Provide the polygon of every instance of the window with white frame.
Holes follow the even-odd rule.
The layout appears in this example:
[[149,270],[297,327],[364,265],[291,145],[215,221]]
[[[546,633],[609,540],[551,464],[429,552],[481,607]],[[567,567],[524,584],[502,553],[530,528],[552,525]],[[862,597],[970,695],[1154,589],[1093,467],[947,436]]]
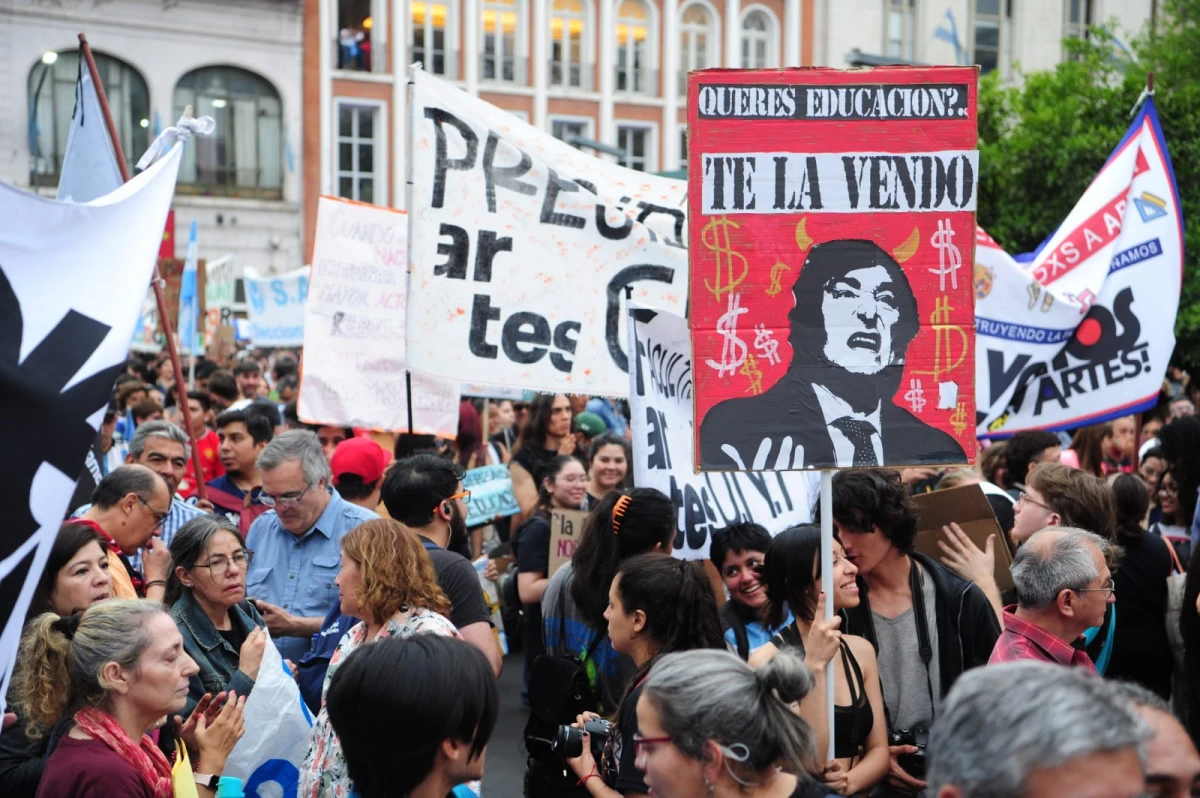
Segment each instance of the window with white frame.
[[741,31],[741,68],[770,68],[778,66],[778,60],[776,56],[776,45],[777,37],[774,21],[764,10],[754,9],[745,14],[742,20]]
[[910,62],[915,60],[915,41],[914,37],[915,21],[915,0],[885,0],[885,32],[884,53],[888,58]]
[[550,84],[557,87],[591,89],[591,64],[587,62],[586,43],[591,40],[584,38],[584,30],[591,30],[587,20],[589,8],[585,0],[554,0],[551,19],[551,45]]
[[656,90],[651,85],[649,49],[652,45],[650,25],[650,11],[644,0],[622,0],[618,10],[616,26],[617,47],[616,58],[616,90],[620,92],[645,94]]
[[622,124],[617,128],[617,148],[622,151],[622,155],[618,156],[618,164],[639,171],[647,171],[650,165],[649,150],[652,144],[652,129],[646,126]]
[[1008,0],[974,0],[973,7],[972,42],[974,64],[980,65],[981,73],[985,74],[1002,67],[1002,56],[1007,46],[1008,28]]
[[336,192],[338,196],[367,203],[384,204],[386,200],[380,179],[381,165],[377,148],[386,146],[386,136],[381,128],[383,116],[379,105],[339,100],[337,104],[337,131],[335,156]]
[[426,0],[415,0],[410,5],[412,37],[410,43],[411,61],[422,63],[426,72],[451,78],[457,75],[457,52],[447,45],[456,41],[456,37],[450,28],[452,7],[445,2],[430,2]]
[[483,6],[482,31],[483,39],[481,80],[517,83],[525,83],[523,64],[518,55],[522,17],[522,0],[485,0]]
[[551,117],[551,132],[552,136],[571,145],[577,149],[581,149],[581,145],[574,139],[578,138],[592,138],[592,120],[587,118],[571,117]]
[[687,72],[716,66],[718,61],[720,42],[715,13],[710,10],[708,6],[694,2],[683,8],[680,17],[680,58],[679,91],[681,96],[686,96]]
[[379,54],[373,52],[372,34],[374,26],[372,0],[337,0],[337,68],[343,70],[372,72]]
[[688,136],[687,125],[680,126],[680,169],[686,170],[688,166]]
[[1064,7],[1065,22],[1064,29],[1064,38],[1085,38],[1088,26],[1092,23],[1092,0],[1065,0]]

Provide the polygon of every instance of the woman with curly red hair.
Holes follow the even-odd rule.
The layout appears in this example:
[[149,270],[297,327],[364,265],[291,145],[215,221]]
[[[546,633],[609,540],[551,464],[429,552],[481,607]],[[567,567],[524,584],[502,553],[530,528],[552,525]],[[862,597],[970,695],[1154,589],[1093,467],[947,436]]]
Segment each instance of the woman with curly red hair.
[[[410,528],[392,519],[366,521],[342,538],[341,569],[335,583],[339,589],[342,614],[364,619],[346,633],[331,659],[322,690],[322,705],[334,673],[351,653],[367,643],[389,638],[405,638],[425,633],[462,638],[448,618],[451,604],[439,586],[433,564],[418,537]],[[314,724],[312,741],[301,776],[300,795],[306,798],[348,798],[352,785],[336,734],[324,705]]]

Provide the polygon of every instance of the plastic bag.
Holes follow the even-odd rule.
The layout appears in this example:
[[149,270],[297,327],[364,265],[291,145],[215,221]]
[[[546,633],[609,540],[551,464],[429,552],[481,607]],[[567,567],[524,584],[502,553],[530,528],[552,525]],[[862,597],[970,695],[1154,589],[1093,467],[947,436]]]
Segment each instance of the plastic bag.
[[[300,772],[309,747],[313,719],[303,702],[295,680],[273,644],[269,641],[265,648],[257,679],[245,705],[245,732],[229,756],[223,774],[243,779],[245,796],[296,795]],[[258,787],[271,782],[279,787],[260,794]]]

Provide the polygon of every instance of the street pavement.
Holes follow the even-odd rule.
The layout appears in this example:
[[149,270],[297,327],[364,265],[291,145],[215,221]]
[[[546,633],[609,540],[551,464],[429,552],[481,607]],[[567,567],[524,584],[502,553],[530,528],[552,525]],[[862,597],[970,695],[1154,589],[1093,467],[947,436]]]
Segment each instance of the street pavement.
[[526,758],[523,742],[523,732],[529,712],[521,706],[521,698],[524,652],[518,651],[505,657],[504,668],[498,683],[500,691],[500,708],[496,728],[492,735],[487,749],[482,791],[483,798],[522,798]]

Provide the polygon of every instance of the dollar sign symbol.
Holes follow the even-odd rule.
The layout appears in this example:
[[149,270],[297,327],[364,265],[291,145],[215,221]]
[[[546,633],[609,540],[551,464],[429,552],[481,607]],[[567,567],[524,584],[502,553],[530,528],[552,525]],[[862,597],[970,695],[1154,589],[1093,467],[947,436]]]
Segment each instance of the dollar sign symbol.
[[781,282],[781,272],[785,270],[790,271],[790,267],[782,262],[777,262],[772,268],[770,274],[771,284],[765,291],[766,295],[773,296],[779,294],[782,289]]
[[914,378],[910,380],[910,388],[904,396],[904,400],[909,403],[911,408],[914,413],[922,413],[928,401],[924,397],[924,393],[920,379]]
[[950,420],[951,425],[956,435],[960,435],[967,426],[966,403],[958,403],[955,412],[951,415]]
[[[947,296],[943,295],[935,301],[935,308],[930,318],[932,328],[935,334],[935,347],[932,370],[913,370],[913,374],[931,375],[935,382],[940,381],[942,374],[948,374],[961,365],[966,356],[968,341],[968,336],[961,326],[949,324],[951,307]],[[956,335],[958,339],[956,357],[954,339]]]
[[[702,242],[707,249],[715,253],[716,259],[716,267],[713,284],[705,280],[705,286],[718,301],[722,295],[730,293],[741,284],[748,274],[748,264],[745,257],[732,249],[729,234],[729,227],[736,229],[740,226],[723,216],[713,218],[702,231]],[[737,267],[734,260],[741,262],[741,274],[735,274]],[[722,285],[722,267],[724,267],[726,279]]]
[[761,394],[762,390],[761,381],[762,375],[761,371],[757,368],[757,363],[753,355],[746,355],[745,363],[740,372],[749,379],[750,384],[746,392],[755,395]]
[[719,377],[723,377],[733,374],[743,363],[747,354],[747,345],[737,336],[737,317],[749,310],[740,306],[740,294],[731,294],[728,299],[727,310],[718,321],[716,330],[724,337],[721,361],[717,362],[707,358],[706,363],[717,371]]
[[938,250],[939,258],[939,269],[929,269],[930,273],[938,275],[940,283],[940,291],[946,291],[946,276],[950,276],[952,289],[957,290],[957,272],[962,266],[960,249],[953,242],[954,233],[949,219],[938,220],[938,231],[931,236],[930,243]]

